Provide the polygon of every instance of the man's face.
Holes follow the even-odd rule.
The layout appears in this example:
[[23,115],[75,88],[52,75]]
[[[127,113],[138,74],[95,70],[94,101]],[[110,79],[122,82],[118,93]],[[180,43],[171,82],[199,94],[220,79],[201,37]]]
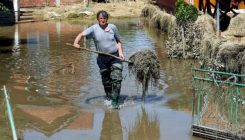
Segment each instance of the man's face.
[[109,20],[101,15],[99,15],[98,20],[99,24],[102,26],[103,26],[107,25],[107,21]]

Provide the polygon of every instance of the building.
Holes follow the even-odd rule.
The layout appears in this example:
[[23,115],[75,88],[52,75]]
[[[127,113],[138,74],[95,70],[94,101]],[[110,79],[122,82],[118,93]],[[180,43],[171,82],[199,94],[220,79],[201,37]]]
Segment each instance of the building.
[[[215,9],[214,8],[214,7],[216,4],[216,0],[185,0],[187,3],[192,4],[197,8],[200,10],[203,10],[205,8],[206,4],[210,3],[211,8]],[[163,8],[167,11],[169,12],[173,12],[175,8],[175,4],[176,0],[156,0],[156,4],[161,8]],[[220,0],[220,4],[225,6],[230,5],[229,8],[233,7],[232,6],[232,4],[236,4],[234,3],[238,2],[238,9],[245,9],[245,1],[239,0]]]

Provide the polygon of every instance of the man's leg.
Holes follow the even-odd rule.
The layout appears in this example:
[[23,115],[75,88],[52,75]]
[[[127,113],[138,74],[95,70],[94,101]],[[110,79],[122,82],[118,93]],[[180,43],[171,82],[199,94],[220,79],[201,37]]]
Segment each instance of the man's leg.
[[113,108],[118,108],[119,106],[118,102],[120,94],[121,87],[122,77],[122,64],[118,63],[114,63],[116,64],[113,64],[111,68],[111,72],[110,77],[111,75],[111,80],[112,90],[111,88],[112,102]]
[[107,62],[109,62],[109,58],[104,56],[98,55],[97,59],[97,63],[100,69],[101,79],[102,77],[102,83],[104,87],[104,90],[106,94],[107,99],[109,99],[110,101],[111,97],[111,87],[112,89],[111,82],[110,73],[111,71],[109,67],[108,68],[109,63]]
[[107,99],[110,100],[111,98],[111,92],[112,88],[110,75],[110,71],[107,69],[101,69],[100,72],[102,79],[102,83],[104,87],[104,90],[106,94]]

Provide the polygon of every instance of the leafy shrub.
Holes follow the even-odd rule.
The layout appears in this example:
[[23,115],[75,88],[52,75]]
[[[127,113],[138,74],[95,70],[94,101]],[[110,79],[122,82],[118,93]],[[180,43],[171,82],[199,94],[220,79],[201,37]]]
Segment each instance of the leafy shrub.
[[195,6],[187,4],[184,0],[177,0],[176,3],[175,13],[176,19],[178,25],[181,26],[185,27],[188,23],[192,23],[193,22],[197,19],[198,15],[198,12]]

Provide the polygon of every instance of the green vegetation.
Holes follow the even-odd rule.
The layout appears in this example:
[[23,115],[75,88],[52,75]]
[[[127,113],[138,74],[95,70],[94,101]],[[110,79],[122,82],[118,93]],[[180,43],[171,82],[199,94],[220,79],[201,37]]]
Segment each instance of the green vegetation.
[[0,11],[8,12],[9,10],[4,4],[0,2]]
[[185,27],[188,23],[192,23],[193,22],[197,19],[198,15],[198,11],[195,7],[195,6],[187,4],[184,0],[177,0],[176,3],[175,15],[177,20],[177,24],[180,26],[181,26]]

